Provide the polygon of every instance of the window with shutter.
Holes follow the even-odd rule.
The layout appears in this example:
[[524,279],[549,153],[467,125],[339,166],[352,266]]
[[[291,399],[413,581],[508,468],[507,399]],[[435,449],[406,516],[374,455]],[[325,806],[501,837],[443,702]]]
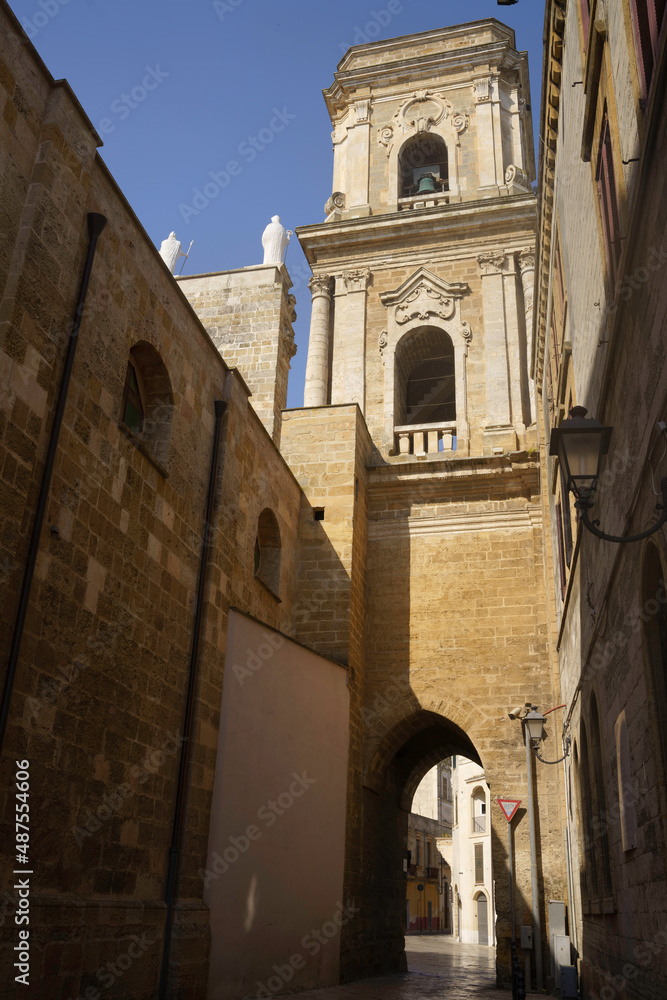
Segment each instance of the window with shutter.
[[584,50],[587,49],[589,29],[590,19],[590,0],[580,0],[580,4],[582,21],[582,26],[584,42]]
[[643,87],[643,97],[648,97],[658,51],[660,34],[664,25],[665,17],[666,0],[631,0],[632,19],[639,66]]
[[561,595],[564,599],[566,588],[566,572],[564,554],[563,523],[561,506],[560,502],[555,505],[557,528],[557,535],[559,562],[561,585]]
[[475,844],[474,847],[475,873],[475,884],[482,884],[484,881],[484,858],[483,854],[484,848],[484,844]]
[[616,182],[613,159],[612,142],[607,111],[605,106],[601,131],[596,176],[606,254],[610,283],[613,290],[622,247],[621,241]]
[[563,528],[564,554],[566,564],[568,568],[570,567],[573,547],[572,522],[570,503],[566,480],[562,466],[560,467],[561,497]]

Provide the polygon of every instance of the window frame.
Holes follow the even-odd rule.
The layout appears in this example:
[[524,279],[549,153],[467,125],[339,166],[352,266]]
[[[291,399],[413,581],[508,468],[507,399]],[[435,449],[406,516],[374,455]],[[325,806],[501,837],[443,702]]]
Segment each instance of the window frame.
[[622,250],[620,228],[620,215],[617,184],[613,153],[613,146],[608,109],[605,101],[601,125],[595,178],[603,233],[603,237],[610,289],[613,295],[615,288]]

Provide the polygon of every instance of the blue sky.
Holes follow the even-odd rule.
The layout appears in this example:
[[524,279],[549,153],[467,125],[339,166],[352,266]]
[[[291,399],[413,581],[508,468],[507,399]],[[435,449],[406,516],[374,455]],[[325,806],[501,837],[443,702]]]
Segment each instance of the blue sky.
[[[11,0],[10,4],[54,78],[66,78],[104,141],[100,153],[156,246],[174,229],[185,247],[195,241],[183,273],[202,273],[262,263],[261,233],[273,214],[279,214],[287,229],[321,221],[332,182],[331,127],[321,91],[331,83],[336,66],[348,46],[494,16],[515,29],[518,48],[529,52],[535,134],[540,98],[544,4],[535,0],[523,0],[514,6],[499,7],[494,0],[394,0],[390,8],[385,0],[192,0],[188,3],[166,0]],[[310,308],[305,259],[294,236],[286,260],[297,295],[296,356],[292,361],[288,406],[302,406]],[[226,186],[204,206],[201,200],[193,204],[194,192],[210,181],[211,172]],[[240,165],[233,175],[224,169],[231,160]]]

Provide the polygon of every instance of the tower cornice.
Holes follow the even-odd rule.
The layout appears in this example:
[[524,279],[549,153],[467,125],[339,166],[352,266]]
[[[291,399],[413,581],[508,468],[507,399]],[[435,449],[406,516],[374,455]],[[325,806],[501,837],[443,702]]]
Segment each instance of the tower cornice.
[[431,248],[441,254],[450,250],[460,256],[475,255],[487,249],[496,250],[499,243],[519,250],[534,246],[536,222],[536,199],[533,193],[484,199],[435,208],[383,214],[338,222],[328,222],[296,228],[296,233],[310,267],[334,273],[351,265],[369,264],[375,268],[424,258]]

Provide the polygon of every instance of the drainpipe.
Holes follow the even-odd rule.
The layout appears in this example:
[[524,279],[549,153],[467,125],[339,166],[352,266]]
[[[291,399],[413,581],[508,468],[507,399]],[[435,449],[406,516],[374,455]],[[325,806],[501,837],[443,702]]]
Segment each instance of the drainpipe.
[[[527,757],[528,804],[530,839],[532,913],[534,936],[536,992],[541,993],[543,988],[543,978],[541,926],[541,919],[537,865],[535,815],[533,785],[532,750],[528,727],[524,725]],[[530,992],[530,982],[526,981],[526,990]]]
[[61,381],[37,503],[10,651],[0,709],[0,751],[4,740],[13,688],[19,656],[30,594],[52,474],[74,361],[82,318],[98,239],[108,220],[100,213],[88,213],[87,218],[89,241],[88,251],[82,276],[77,307],[72,324],[64,369]]
[[173,923],[173,912],[177,893],[187,776],[190,745],[192,741],[193,712],[197,662],[203,612],[205,583],[212,535],[211,525],[215,492],[222,419],[227,409],[227,403],[216,399],[214,403],[215,413],[215,427],[203,538],[203,544],[199,575],[188,683],[173,824],[165,892],[166,914],[162,959],[157,1000],[165,1000],[167,986]]

